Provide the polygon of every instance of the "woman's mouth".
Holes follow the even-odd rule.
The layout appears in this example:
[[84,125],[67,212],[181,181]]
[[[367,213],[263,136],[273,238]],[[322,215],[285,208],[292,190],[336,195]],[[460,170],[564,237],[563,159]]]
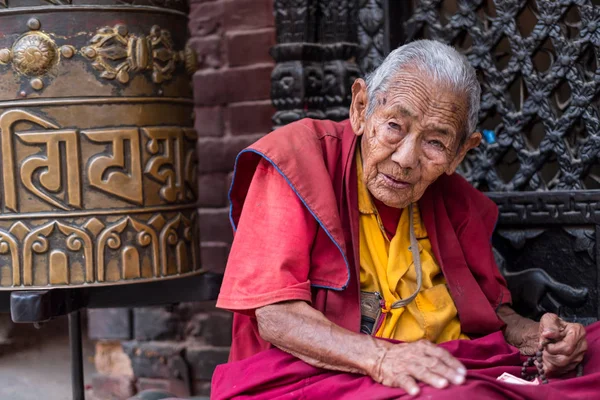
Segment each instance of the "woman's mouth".
[[382,177],[386,184],[392,188],[397,189],[404,189],[409,187],[410,183],[404,181],[398,180],[388,175],[381,173]]

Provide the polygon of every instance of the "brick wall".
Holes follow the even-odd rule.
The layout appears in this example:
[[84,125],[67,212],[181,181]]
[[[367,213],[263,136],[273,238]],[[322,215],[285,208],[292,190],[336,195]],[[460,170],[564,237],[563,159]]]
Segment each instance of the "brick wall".
[[[270,75],[274,65],[268,51],[275,41],[272,0],[191,0],[190,22],[191,46],[196,50],[200,67],[193,80],[196,109],[195,127],[198,133],[199,185],[199,205],[202,265],[206,270],[223,273],[232,238],[232,232],[228,221],[227,194],[234,160],[237,153],[271,129],[271,117],[274,111],[270,101]],[[144,389],[153,388],[166,389],[178,396],[209,395],[210,381],[215,366],[227,360],[231,334],[231,315],[215,309],[213,303],[195,303],[168,307],[98,310],[89,310],[89,336],[97,340],[95,361],[98,372],[93,381],[94,396],[99,399],[124,399]],[[192,394],[183,382],[186,373],[193,382]]]
[[200,212],[203,267],[213,271],[223,271],[232,235],[228,219],[227,192],[234,159],[238,152],[261,136],[270,131],[273,111],[270,100],[270,76],[274,63],[267,51],[275,42],[272,0],[193,0],[190,18],[191,44],[199,55],[200,69],[194,76],[194,87],[196,110],[196,128],[198,135]]

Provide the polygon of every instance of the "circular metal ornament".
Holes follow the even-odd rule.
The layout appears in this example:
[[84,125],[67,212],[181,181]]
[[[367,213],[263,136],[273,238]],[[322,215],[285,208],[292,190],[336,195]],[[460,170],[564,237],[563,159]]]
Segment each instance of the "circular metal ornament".
[[31,80],[30,84],[33,89],[38,91],[44,88],[44,84],[42,80],[38,78],[35,78]]
[[76,51],[75,50],[73,46],[65,45],[60,48],[60,52],[62,56],[68,59],[72,58],[75,54]]
[[38,30],[41,28],[41,24],[39,20],[36,18],[32,18],[28,20],[27,25],[29,29],[34,30]]
[[12,58],[12,54],[10,50],[11,49],[1,49],[0,52],[0,63],[2,64],[6,64],[10,62]]
[[47,36],[38,32],[34,32],[25,35],[18,39],[13,46],[12,51],[12,59],[15,69],[19,72],[26,75],[36,76],[43,75],[53,66],[57,59],[57,48],[55,43]]

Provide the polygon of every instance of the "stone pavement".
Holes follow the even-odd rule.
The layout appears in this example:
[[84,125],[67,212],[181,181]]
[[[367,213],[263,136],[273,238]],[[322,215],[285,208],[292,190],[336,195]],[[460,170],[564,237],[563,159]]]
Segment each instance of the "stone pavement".
[[[43,325],[39,330],[30,325],[15,325],[10,333],[11,343],[0,343],[0,400],[71,400],[70,360],[67,318],[64,317]],[[83,350],[86,387],[89,387],[94,369],[93,359],[94,345],[84,334]],[[6,314],[0,314],[0,325],[6,327]],[[86,400],[92,400],[91,389],[86,392]]]

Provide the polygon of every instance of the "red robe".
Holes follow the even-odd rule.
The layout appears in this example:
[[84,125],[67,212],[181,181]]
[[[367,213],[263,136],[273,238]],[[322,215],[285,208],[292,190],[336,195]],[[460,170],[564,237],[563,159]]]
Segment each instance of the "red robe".
[[[300,299],[309,302],[333,322],[352,331],[360,332],[357,179],[354,153],[357,139],[348,121],[339,123],[306,119],[286,126],[266,136],[240,154],[237,159],[230,196],[232,226],[240,228],[232,247],[218,305],[235,311],[230,363],[219,366],[213,376],[212,399],[247,398],[257,399],[304,398],[392,399],[407,395],[401,390],[384,387],[368,377],[319,369],[271,346],[258,336],[253,310],[261,306],[284,300]],[[503,326],[495,312],[499,304],[510,303],[510,293],[494,262],[490,241],[497,217],[497,209],[493,202],[457,175],[443,175],[427,189],[418,203],[436,259],[440,265],[457,308],[462,331],[476,339],[471,341],[454,341],[442,344],[469,368],[467,384],[442,391],[428,387],[422,393],[435,394],[435,398],[537,398],[536,393],[551,399],[560,394],[561,398],[591,398],[569,396],[573,394],[591,394],[597,385],[600,358],[594,350],[589,351],[585,377],[566,381],[555,380],[543,388],[509,385],[494,380],[504,371],[519,376],[522,359],[515,348],[506,344],[500,330]],[[600,336],[599,326],[595,324],[590,333],[590,348]],[[570,382],[575,382],[582,390],[575,392]],[[303,230],[307,231],[301,238],[292,235]],[[286,213],[286,204],[297,209]]]
[[[236,228],[243,213],[269,213],[246,223],[253,226],[274,215],[276,206],[265,208],[262,202],[268,200],[268,193],[252,199],[261,205],[245,203],[259,164],[268,162],[283,178],[316,222],[317,229],[310,238],[309,259],[295,258],[290,247],[278,246],[280,234],[258,240],[261,232],[246,233],[246,237],[236,233],[217,306],[243,312],[235,314],[230,362],[246,358],[270,347],[258,334],[252,312],[255,308],[278,301],[298,299],[309,301],[329,319],[342,327],[359,332],[360,317],[359,300],[359,258],[357,180],[355,158],[357,139],[348,121],[340,123],[306,119],[286,126],[266,136],[241,153],[237,158],[230,195],[232,226]],[[418,204],[437,260],[445,276],[449,289],[457,308],[463,332],[473,337],[481,336],[499,330],[503,325],[494,311],[501,304],[510,302],[510,293],[494,262],[490,241],[497,217],[497,209],[494,203],[456,174],[451,176],[444,175],[428,188]],[[295,275],[306,274],[312,290],[308,297],[302,295],[302,281],[293,286],[289,281],[278,290],[272,290],[274,272],[282,269],[293,264],[293,271],[286,271]],[[288,215],[281,213],[280,219],[268,222],[282,227]],[[240,292],[252,286],[257,295],[242,297]],[[286,196],[285,192],[274,196]]]

